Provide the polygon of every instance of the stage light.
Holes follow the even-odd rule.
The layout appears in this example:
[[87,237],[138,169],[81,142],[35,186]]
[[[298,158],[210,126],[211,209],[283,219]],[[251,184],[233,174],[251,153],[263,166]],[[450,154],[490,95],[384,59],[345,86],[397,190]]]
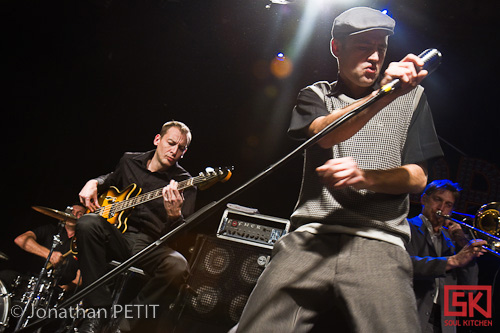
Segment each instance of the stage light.
[[265,7],[266,9],[270,9],[271,7],[271,5],[285,5],[289,4],[293,2],[293,0],[269,0],[269,2]]
[[388,9],[382,9],[381,12],[386,15],[390,17],[392,17],[392,15],[389,11]]
[[290,0],[271,0],[269,1],[273,4],[278,4],[285,5],[290,3],[294,1]]
[[288,77],[292,72],[293,68],[293,65],[289,58],[288,58],[283,55],[280,57],[278,54],[276,57],[272,59],[270,66],[270,70],[273,75],[278,78],[281,79]]

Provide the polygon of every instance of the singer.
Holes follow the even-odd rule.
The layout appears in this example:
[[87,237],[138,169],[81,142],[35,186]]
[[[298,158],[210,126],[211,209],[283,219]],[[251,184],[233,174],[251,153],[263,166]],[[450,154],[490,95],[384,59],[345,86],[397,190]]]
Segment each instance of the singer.
[[342,13],[334,20],[330,48],[338,64],[338,81],[331,83],[322,80],[300,91],[292,116],[289,135],[301,140],[310,137],[359,105],[376,95],[380,86],[399,79],[399,88],[382,97],[306,150],[301,190],[295,210],[291,217],[294,230],[275,244],[272,260],[261,276],[244,310],[239,324],[232,329],[239,332],[308,332],[312,331],[367,332],[420,332],[415,298],[412,288],[412,264],[404,246],[410,237],[410,230],[406,219],[409,209],[408,193],[422,192],[427,182],[427,161],[442,155],[429,108],[423,89],[419,84],[427,74],[426,70],[416,71],[425,64],[417,56],[409,54],[400,61],[391,63],[385,72],[381,73],[390,36],[394,34],[395,20],[377,10],[364,7],[356,7]]

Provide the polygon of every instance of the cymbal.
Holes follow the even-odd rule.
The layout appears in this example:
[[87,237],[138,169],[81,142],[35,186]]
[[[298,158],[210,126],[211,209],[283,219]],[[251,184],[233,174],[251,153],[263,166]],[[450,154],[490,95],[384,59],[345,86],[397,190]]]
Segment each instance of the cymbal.
[[67,221],[76,222],[77,218],[73,215],[65,212],[53,209],[40,206],[32,206],[33,209],[41,213],[46,215],[57,219],[63,221]]
[[9,259],[7,255],[4,253],[0,251],[0,259],[7,260]]

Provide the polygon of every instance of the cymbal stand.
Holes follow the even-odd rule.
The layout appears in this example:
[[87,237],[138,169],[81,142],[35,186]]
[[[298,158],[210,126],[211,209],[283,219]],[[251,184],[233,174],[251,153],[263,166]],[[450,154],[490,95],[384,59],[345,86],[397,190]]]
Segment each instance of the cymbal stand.
[[25,327],[28,323],[29,320],[23,321],[26,315],[26,313],[32,304],[35,299],[36,298],[40,297],[41,292],[39,291],[39,287],[43,277],[47,274],[47,266],[50,262],[50,259],[57,245],[61,244],[61,237],[60,235],[64,228],[67,221],[60,220],[58,224],[58,228],[57,232],[53,235],[53,239],[51,248],[43,266],[40,272],[34,288],[33,289],[31,297],[28,297],[28,300],[24,307],[16,325],[15,331],[18,331],[21,327]]

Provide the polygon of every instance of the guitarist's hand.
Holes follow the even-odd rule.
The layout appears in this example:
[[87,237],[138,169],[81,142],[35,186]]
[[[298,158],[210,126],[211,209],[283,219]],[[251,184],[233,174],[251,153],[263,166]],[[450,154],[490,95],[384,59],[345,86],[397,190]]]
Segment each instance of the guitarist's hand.
[[86,206],[90,211],[91,212],[93,212],[99,208],[100,208],[97,197],[98,191],[97,187],[98,183],[97,180],[93,179],[88,181],[82,189],[79,194],[80,202]]
[[181,210],[184,200],[183,194],[179,192],[177,188],[177,182],[171,180],[170,184],[163,188],[162,194],[163,194],[164,207],[165,207],[167,214],[169,220],[173,220],[177,219],[182,216]]

